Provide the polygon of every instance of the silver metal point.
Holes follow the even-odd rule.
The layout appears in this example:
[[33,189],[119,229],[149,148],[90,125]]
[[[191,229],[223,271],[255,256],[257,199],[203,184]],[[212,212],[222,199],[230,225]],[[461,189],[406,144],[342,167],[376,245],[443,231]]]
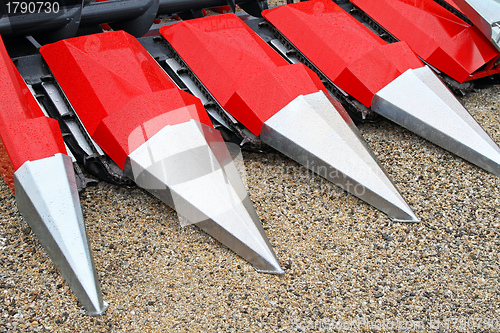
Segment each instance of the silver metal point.
[[500,0],[453,0],[466,15],[490,41],[500,52]]
[[258,271],[277,274],[283,273],[260,222],[227,148],[219,132],[213,128],[192,119],[191,121],[175,125],[166,126],[129,155],[126,162],[125,171],[128,176],[135,180],[136,184],[146,190],[177,211],[182,225],[195,224],[252,264]]
[[18,207],[25,220],[29,225],[76,296],[89,315],[100,315],[106,310],[107,305],[102,298],[102,294],[84,224],[77,189],[73,166],[71,157],[64,154],[57,154],[51,157],[24,163],[15,173],[15,195]]
[[272,117],[266,121],[262,128],[260,137],[262,141],[293,159],[302,165],[384,212],[393,220],[411,222],[420,222],[400,194],[341,105],[321,92],[299,96]]
[[376,112],[439,146],[500,177],[500,149],[481,127],[432,71],[426,66],[417,69],[409,69],[377,93],[372,102],[372,109]]

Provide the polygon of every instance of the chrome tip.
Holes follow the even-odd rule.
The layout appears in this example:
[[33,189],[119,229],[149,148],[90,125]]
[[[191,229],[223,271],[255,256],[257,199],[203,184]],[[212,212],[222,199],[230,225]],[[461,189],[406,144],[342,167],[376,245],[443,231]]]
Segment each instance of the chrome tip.
[[500,177],[500,149],[442,82],[426,65],[425,66],[417,69],[409,69],[385,87],[375,94],[372,103],[372,109],[376,112],[407,129],[445,149],[482,168]]
[[165,127],[131,153],[128,157],[125,166],[125,172],[136,184],[152,194],[177,211],[181,225],[195,224],[256,267],[259,271],[278,273],[282,272],[281,268],[264,231],[230,154],[219,132],[213,128],[192,119],[191,121]]
[[282,269],[277,261],[274,262],[276,263],[273,263],[271,268],[269,269],[260,269],[254,265],[255,266],[253,266],[256,271],[260,273],[278,275],[284,275],[285,273],[286,272]]
[[15,195],[18,207],[25,220],[31,228],[59,270],[73,292],[89,315],[103,314],[108,305],[103,301],[101,288],[97,275],[83,220],[76,183],[72,161],[69,156],[62,154],[57,154],[51,157],[24,163],[15,173]]
[[405,201],[384,170],[342,106],[323,92],[321,91],[312,94],[299,96],[264,123],[261,132],[261,140],[291,158],[310,170],[332,182],[347,191],[384,212],[392,219],[407,221],[417,221],[418,219]]
[[394,222],[407,223],[420,223],[421,221],[416,215],[412,214],[414,216],[409,216],[409,218],[407,219],[402,219],[392,218],[390,219]]
[[105,301],[104,300],[102,306],[91,311],[92,310],[86,310],[88,315],[91,316],[96,316],[103,315],[106,311],[109,306],[109,304]]

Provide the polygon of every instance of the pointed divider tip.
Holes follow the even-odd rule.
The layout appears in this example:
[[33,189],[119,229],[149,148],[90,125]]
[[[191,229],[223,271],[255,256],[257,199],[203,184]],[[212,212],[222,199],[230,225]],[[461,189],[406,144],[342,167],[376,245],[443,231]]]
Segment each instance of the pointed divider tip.
[[251,202],[224,141],[218,131],[211,127],[194,120],[165,127],[129,155],[125,167],[126,174],[135,180],[136,184],[152,194],[177,211],[182,225],[191,224],[196,225],[252,264],[258,271],[277,274],[283,273]]
[[15,173],[15,196],[19,210],[59,270],[69,286],[89,315],[98,315],[103,313],[108,305],[103,301],[101,288],[97,275],[83,220],[71,157],[64,154],[56,154],[54,156],[34,161],[25,162]]
[[409,69],[385,87],[375,94],[372,103],[372,109],[376,112],[422,137],[480,167],[500,177],[500,149],[442,82],[426,65],[425,66],[417,69]]
[[321,91],[312,94],[299,96],[272,117],[266,121],[261,130],[261,138],[264,142],[293,159],[307,168],[382,211],[395,221],[408,222],[420,222],[402,197],[341,105]]

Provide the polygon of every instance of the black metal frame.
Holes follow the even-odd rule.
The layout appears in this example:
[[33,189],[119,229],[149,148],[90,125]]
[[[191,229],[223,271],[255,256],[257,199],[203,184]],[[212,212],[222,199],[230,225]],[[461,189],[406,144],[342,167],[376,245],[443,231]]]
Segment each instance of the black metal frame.
[[202,9],[228,5],[234,10],[236,3],[252,16],[261,16],[261,11],[268,8],[266,0],[110,0],[99,2],[92,0],[76,0],[77,2],[69,0],[56,0],[61,3],[60,10],[57,14],[38,13],[18,15],[6,15],[0,11],[0,36],[17,36],[32,35],[42,44],[76,36],[81,31],[85,31],[96,27],[100,24],[107,23],[115,30],[124,30],[137,37],[144,35],[149,29],[157,17],[177,14],[185,19],[198,17],[202,15]]

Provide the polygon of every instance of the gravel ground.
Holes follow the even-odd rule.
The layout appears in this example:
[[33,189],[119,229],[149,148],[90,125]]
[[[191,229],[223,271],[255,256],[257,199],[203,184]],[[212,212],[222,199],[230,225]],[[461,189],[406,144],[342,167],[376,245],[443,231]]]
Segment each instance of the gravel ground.
[[[245,261],[193,226],[181,228],[173,211],[139,189],[128,190],[102,182],[80,194],[89,236],[105,297],[110,304],[106,314],[98,317],[87,317],[18,211],[14,198],[5,184],[1,182],[0,267],[0,331],[90,331],[94,332],[169,331],[326,331],[336,328],[357,331],[396,328],[409,330],[496,331],[500,329],[500,289],[499,285],[500,215],[498,178],[444,151],[391,123],[385,121],[375,125],[360,125],[361,131],[411,206],[422,220],[420,224],[393,224],[385,215],[320,178],[309,176],[299,165],[278,153],[244,153],[249,193],[286,274],[282,276],[259,274]],[[496,142],[500,144],[500,85],[475,91],[461,100]]]
[[[382,213],[320,178],[311,176],[296,163],[278,153],[244,153],[248,188],[257,211],[286,274],[278,276],[257,273],[249,264],[195,227],[180,228],[175,212],[139,189],[128,190],[102,182],[80,194],[89,237],[105,298],[110,305],[104,316],[92,317],[86,315],[16,208],[15,199],[4,182],[0,181],[0,331],[68,332],[72,331],[103,332],[264,331],[431,331],[500,332],[500,232],[499,178],[478,168],[387,121],[374,125],[361,125],[360,130],[422,223],[416,224],[393,223]],[[473,91],[461,101],[495,141],[500,145],[500,85],[494,85]]]

